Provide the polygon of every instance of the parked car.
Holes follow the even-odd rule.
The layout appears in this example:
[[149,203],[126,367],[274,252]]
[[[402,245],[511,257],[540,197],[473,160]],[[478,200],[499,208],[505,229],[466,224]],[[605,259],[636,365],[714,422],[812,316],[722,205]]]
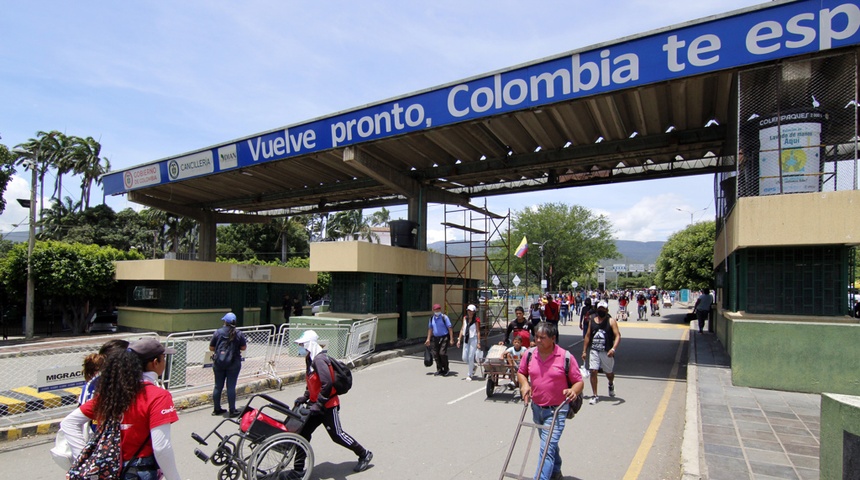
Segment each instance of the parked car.
[[101,311],[94,314],[88,323],[88,331],[91,333],[108,332],[113,333],[117,332],[117,325],[118,311]]
[[321,307],[325,306],[326,307],[330,307],[330,300],[326,300],[322,299],[316,301],[311,304],[313,314],[319,313],[321,309]]

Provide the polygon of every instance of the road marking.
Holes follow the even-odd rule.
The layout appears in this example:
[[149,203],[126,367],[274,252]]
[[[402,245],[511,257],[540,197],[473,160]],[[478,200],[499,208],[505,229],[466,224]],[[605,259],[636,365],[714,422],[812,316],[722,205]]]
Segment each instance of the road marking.
[[618,322],[619,327],[628,328],[653,328],[676,329],[681,329],[688,330],[690,325],[686,324],[679,325],[677,324],[670,324],[650,323],[646,322],[642,323],[638,323]]
[[483,392],[486,390],[483,388],[480,389],[460,397],[447,403],[449,405],[455,404],[456,403],[469,397],[481,392]]
[[654,443],[657,433],[662,422],[675,385],[686,335],[690,332],[688,328],[681,336],[673,367],[669,375],[668,382],[651,422],[647,429],[638,449],[631,462],[626,473],[623,478],[625,480],[636,480],[640,474],[649,453]]

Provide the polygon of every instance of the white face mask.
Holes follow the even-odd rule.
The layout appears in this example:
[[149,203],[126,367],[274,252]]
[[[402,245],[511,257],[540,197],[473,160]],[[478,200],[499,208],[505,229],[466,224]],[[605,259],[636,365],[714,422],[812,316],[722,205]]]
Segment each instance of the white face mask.
[[303,346],[305,345],[299,345],[298,352],[299,355],[302,356],[307,356],[308,352],[308,350]]

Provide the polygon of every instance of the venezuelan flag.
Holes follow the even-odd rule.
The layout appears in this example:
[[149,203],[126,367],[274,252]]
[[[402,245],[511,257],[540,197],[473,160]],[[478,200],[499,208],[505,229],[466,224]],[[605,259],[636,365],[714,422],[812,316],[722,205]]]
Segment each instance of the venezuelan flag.
[[524,236],[515,253],[515,255],[519,258],[523,258],[521,257],[525,256],[528,251],[528,245],[527,238]]

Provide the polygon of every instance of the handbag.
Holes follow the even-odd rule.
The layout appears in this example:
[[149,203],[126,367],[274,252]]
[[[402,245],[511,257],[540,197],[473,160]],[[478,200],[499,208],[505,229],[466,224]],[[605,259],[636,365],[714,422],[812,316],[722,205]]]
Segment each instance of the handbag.
[[75,459],[72,453],[71,448],[66,439],[65,433],[61,430],[59,430],[55,438],[55,445],[50,451],[51,457],[64,471],[68,471],[71,467]]

